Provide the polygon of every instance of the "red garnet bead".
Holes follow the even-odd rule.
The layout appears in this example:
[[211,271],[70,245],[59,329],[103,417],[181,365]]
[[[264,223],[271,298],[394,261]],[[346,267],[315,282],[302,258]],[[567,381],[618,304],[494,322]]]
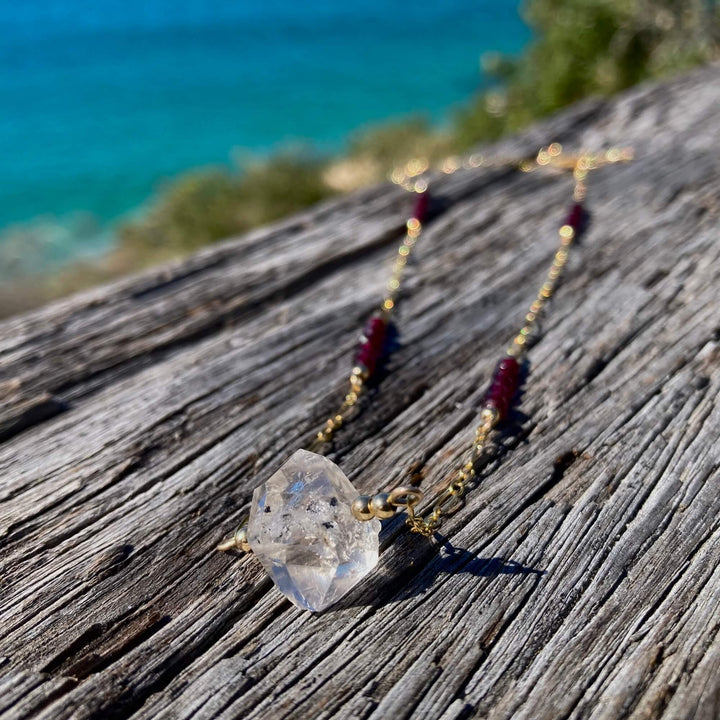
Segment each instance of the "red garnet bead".
[[581,228],[584,217],[584,210],[581,203],[574,203],[567,216],[564,224],[568,225],[578,232]]
[[429,202],[429,194],[427,191],[419,192],[415,204],[413,217],[422,223],[426,219]]
[[368,322],[366,326],[360,347],[355,357],[355,363],[366,368],[368,375],[372,375],[377,367],[377,364],[383,354],[387,332],[387,323],[379,316],[373,316]]
[[490,385],[485,396],[485,405],[496,409],[501,420],[506,418],[519,387],[520,371],[519,363],[515,358],[508,356],[499,362],[496,368]]

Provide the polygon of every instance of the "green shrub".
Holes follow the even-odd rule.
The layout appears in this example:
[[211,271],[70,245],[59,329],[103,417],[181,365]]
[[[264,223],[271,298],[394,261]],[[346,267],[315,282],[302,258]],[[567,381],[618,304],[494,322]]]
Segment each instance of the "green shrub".
[[125,252],[134,252],[138,257],[149,256],[153,258],[187,253],[201,246],[291,214],[330,195],[331,191],[322,178],[324,162],[312,155],[299,153],[283,153],[267,160],[253,163],[237,173],[226,169],[212,169],[189,172],[164,188],[151,209],[144,216],[127,223],[119,229],[120,245]]
[[720,34],[720,17],[715,0],[529,0],[524,7],[524,15],[536,38],[518,60],[493,57],[487,68],[490,76],[495,78],[497,86],[479,96],[455,117],[454,134],[458,146],[464,147],[517,130],[532,121],[586,97],[594,95],[608,96],[642,81],[682,70],[717,57]]

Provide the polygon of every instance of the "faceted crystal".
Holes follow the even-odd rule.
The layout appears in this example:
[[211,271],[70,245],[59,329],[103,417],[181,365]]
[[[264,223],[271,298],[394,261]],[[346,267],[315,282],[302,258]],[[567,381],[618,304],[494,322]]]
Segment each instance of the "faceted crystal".
[[350,507],[358,493],[339,468],[326,457],[304,450],[298,450],[263,484],[254,491],[246,537],[253,552],[281,591],[297,606],[312,611],[321,611],[335,602],[361,580],[378,562],[380,522],[376,519],[365,522],[354,519]]

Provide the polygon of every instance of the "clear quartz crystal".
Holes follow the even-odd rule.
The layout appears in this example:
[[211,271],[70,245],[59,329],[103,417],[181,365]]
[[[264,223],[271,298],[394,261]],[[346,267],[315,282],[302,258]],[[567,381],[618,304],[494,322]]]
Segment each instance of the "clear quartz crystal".
[[325,457],[305,450],[298,450],[263,484],[255,489],[247,529],[247,538],[253,552],[281,591],[297,606],[312,611],[322,611],[348,592],[376,565],[378,560],[380,523],[377,519],[361,522],[352,516],[351,505],[358,493],[336,464]]

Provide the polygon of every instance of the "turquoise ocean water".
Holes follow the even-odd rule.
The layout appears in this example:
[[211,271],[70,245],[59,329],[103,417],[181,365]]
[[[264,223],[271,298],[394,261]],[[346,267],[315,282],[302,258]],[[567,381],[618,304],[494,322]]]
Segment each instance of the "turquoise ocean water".
[[517,0],[448,0],[414,3],[391,0],[371,0],[350,4],[335,0],[276,0],[224,2],[217,0],[34,0],[27,2],[0,1],[0,154],[4,174],[0,186],[0,277],[47,268],[106,248],[112,241],[112,221],[142,205],[163,182],[190,167],[231,163],[236,152],[266,153],[295,141],[309,141],[323,150],[338,150],[352,132],[366,124],[420,112],[438,122],[480,86],[479,59],[484,51],[519,52],[530,36],[519,16]]

